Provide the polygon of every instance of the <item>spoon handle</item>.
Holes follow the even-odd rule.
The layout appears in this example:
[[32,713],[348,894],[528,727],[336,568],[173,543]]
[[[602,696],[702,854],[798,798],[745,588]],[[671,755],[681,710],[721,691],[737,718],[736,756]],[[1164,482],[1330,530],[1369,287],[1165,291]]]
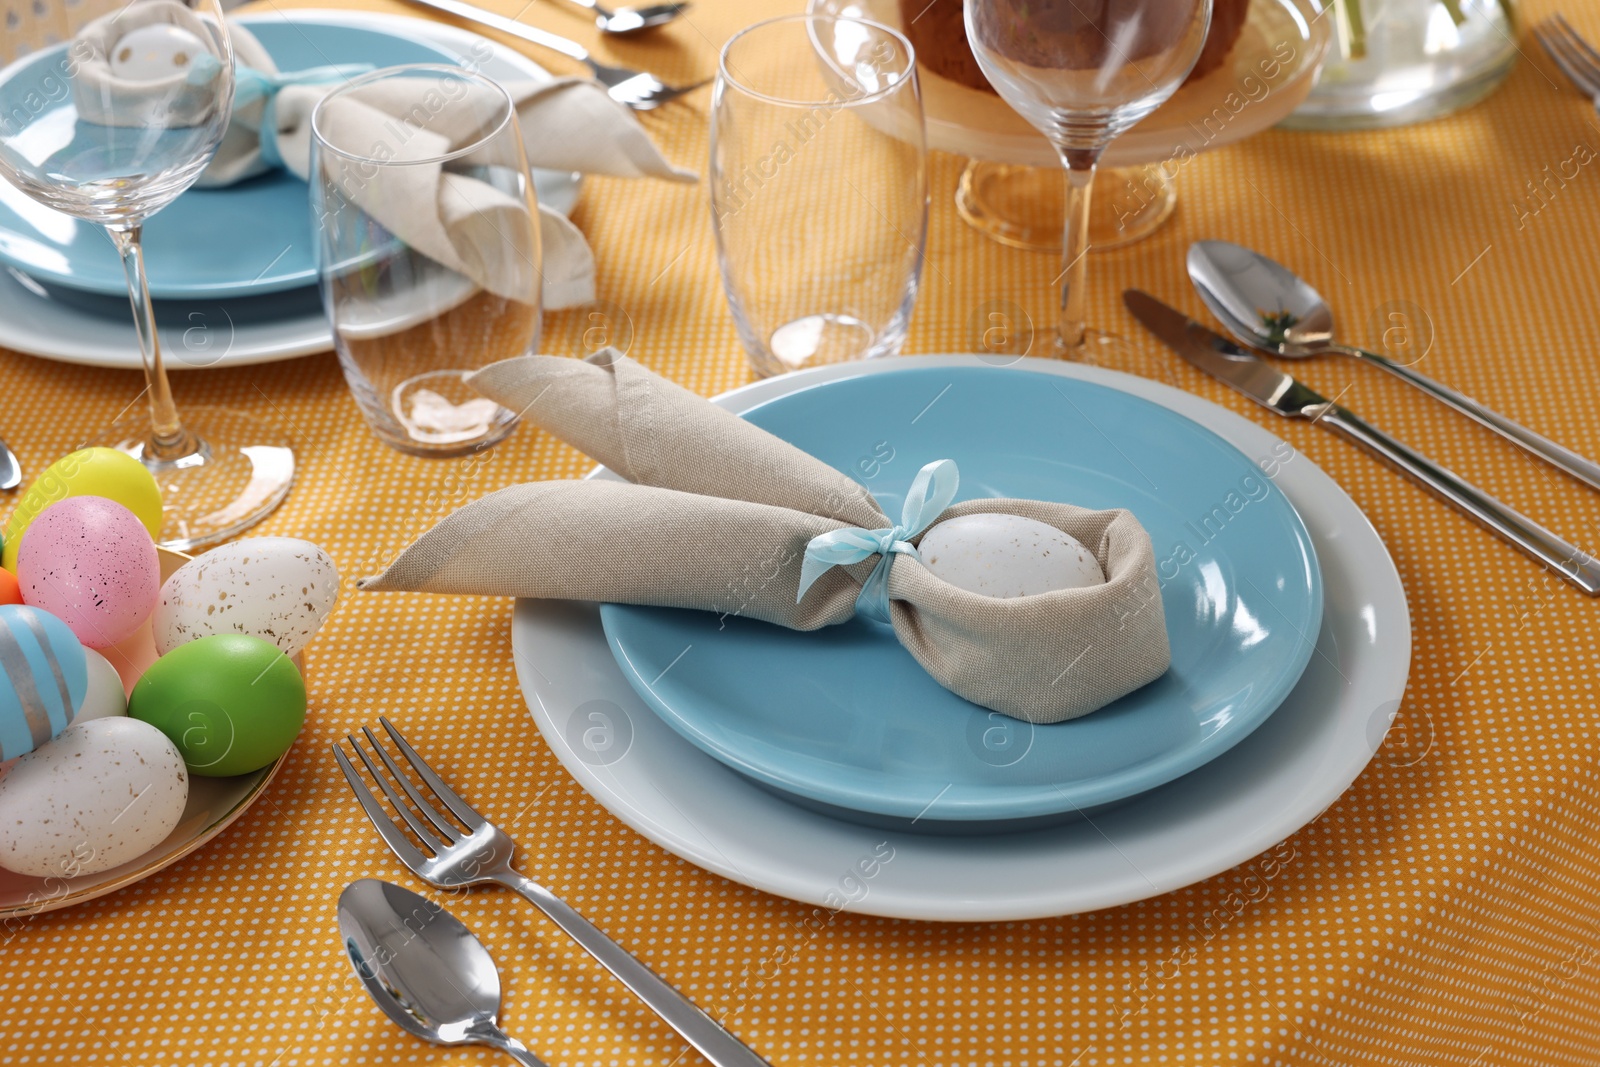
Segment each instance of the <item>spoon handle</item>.
[[1594,488],[1600,489],[1600,464],[1490,409],[1473,399],[1405,365],[1394,361],[1380,354],[1361,349],[1340,349],[1348,354],[1379,366],[1494,431],[1520,447],[1570,474]]
[[1530,518],[1524,516],[1442,466],[1334,403],[1310,407],[1302,413],[1345,435],[1396,465],[1405,473],[1534,558],[1546,564],[1590,596],[1600,595],[1600,561],[1591,553],[1573,545]]
[[598,928],[540,884],[509,869],[502,873],[484,872],[529,900],[625,985],[715,1067],[771,1067],[770,1063],[754,1052]]

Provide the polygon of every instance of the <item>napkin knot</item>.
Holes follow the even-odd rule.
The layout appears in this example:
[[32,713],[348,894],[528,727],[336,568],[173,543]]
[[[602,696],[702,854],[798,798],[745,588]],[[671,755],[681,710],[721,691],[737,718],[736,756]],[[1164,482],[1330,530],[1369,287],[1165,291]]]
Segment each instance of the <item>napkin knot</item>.
[[261,159],[273,168],[285,167],[285,163],[278,146],[278,127],[276,106],[278,93],[287,86],[331,84],[370,72],[377,68],[367,63],[327,65],[289,72],[275,72],[242,65],[236,68],[235,111],[257,101],[263,101],[258,131]]
[[804,555],[796,600],[797,604],[816,580],[833,567],[858,563],[878,554],[880,558],[858,595],[855,604],[857,612],[882,623],[890,623],[888,578],[894,555],[902,553],[921,560],[916,548],[909,540],[922,532],[951,504],[959,485],[958,469],[953,461],[947,459],[930,462],[921,468],[908,490],[899,524],[879,529],[843,528],[816,536],[808,542]]

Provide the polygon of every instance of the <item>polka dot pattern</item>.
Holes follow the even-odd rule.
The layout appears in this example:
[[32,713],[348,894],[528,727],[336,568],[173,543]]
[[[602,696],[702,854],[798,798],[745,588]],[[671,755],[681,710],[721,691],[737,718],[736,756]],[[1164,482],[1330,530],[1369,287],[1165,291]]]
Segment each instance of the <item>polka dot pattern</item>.
[[[1527,217],[1529,182],[1600,138],[1593,112],[1527,40],[1510,81],[1484,104],[1438,122],[1397,131],[1332,135],[1275,131],[1186,165],[1175,218],[1151,240],[1093,258],[1090,319],[1130,339],[1126,369],[1178,385],[1261,421],[1332,473],[1363,507],[1393,552],[1412,603],[1415,648],[1409,696],[1377,758],[1343,798],[1285,843],[1240,867],[1182,891],[1101,913],[1029,922],[956,927],[839,915],[818,927],[805,907],[727,882],[676,859],[621,826],[571,781],[531,725],[511,665],[507,600],[355,592],[351,585],[460,504],[516,481],[580,476],[590,462],[529,425],[475,462],[417,460],[380,447],[361,422],[333,356],[175,375],[178,402],[230,404],[293,431],[304,466],[287,504],[256,532],[309,538],[330,550],[346,579],[339,610],[305,654],[312,706],[306,729],[270,792],[220,839],[170,869],[100,901],[0,924],[0,1058],[11,1064],[494,1064],[496,1052],[434,1049],[403,1035],[370,1004],[339,951],[333,903],[350,879],[373,875],[416,887],[364,822],[328,752],[332,741],[386,713],[484,811],[522,843],[526,868],[782,1067],[805,1065],[1301,1065],[1592,1064],[1600,1035],[1600,776],[1593,759],[1596,606],[1366,455],[1315,427],[1277,420],[1171,358],[1122,311],[1118,293],[1133,284],[1197,313],[1182,257],[1192,239],[1227,237],[1294,265],[1329,297],[1350,341],[1380,345],[1395,301],[1434,335],[1420,368],[1589,455],[1600,455],[1600,430],[1585,392],[1595,384],[1592,235],[1600,231],[1600,172],[1588,166]],[[601,305],[545,317],[546,351],[576,354],[604,336],[685,386],[710,395],[749,378],[717,278],[705,188],[592,178],[573,217],[596,248]],[[501,891],[436,895],[484,938],[504,968],[505,1025],[552,1064],[689,1065],[699,1058],[528,905]],[[1585,490],[1376,370],[1328,359],[1299,365],[1305,380],[1579,542],[1596,544],[1600,506]],[[968,230],[951,206],[961,160],[932,157],[928,268],[906,351],[968,350],[987,301],[1020,305],[1046,335],[1058,267],[1049,257],[1003,248]],[[141,377],[0,354],[0,432],[35,473],[139,400]],[[679,82],[712,74],[717,44],[758,15],[800,8],[799,0],[700,0],[684,20],[646,40],[607,42],[601,53]],[[642,117],[670,160],[704,169],[709,91]],[[489,6],[592,43],[595,35],[553,6],[486,0]],[[1600,13],[1571,3],[1567,14],[1600,41]],[[1548,13],[1552,0],[1529,0],[1526,20]],[[392,0],[351,4],[412,14]]]

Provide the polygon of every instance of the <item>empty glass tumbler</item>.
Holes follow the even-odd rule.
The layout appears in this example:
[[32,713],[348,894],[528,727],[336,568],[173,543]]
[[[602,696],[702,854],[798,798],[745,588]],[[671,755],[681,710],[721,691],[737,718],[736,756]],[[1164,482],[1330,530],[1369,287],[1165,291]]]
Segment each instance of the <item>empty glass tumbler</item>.
[[538,213],[515,110],[505,89],[479,74],[447,66],[421,65],[379,70],[330,92],[313,114],[312,209],[320,231],[319,268],[323,298],[343,371],[364,417],[381,441],[401,451],[424,456],[457,455],[488,447],[514,430],[516,415],[475,391],[466,381],[473,372],[497,361],[531,353],[538,343],[542,315]]
[[714,93],[710,156],[711,203],[722,278],[737,329],[756,374],[765,376],[817,365],[895,354],[903,344],[922,269],[928,206],[923,115],[911,45],[899,32],[866,19],[797,14],[757,23],[734,36],[722,51]]

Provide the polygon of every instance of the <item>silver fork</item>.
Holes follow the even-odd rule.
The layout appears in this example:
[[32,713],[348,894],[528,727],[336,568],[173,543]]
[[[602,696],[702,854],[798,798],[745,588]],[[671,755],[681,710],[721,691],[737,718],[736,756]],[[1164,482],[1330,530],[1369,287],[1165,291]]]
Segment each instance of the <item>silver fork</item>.
[[1567,21],[1558,13],[1541,21],[1533,27],[1533,32],[1546,53],[1576,86],[1594,101],[1597,111],[1600,111],[1600,52],[1587,43]]
[[587,65],[612,98],[635,110],[651,110],[707,84],[709,79],[679,87],[667,86],[652,74],[622,67],[607,66],[594,60],[589,51],[574,41],[460,0],[411,0],[416,3],[489,27],[555,51]]
[[346,739],[399,817],[433,855],[426,855],[409,841],[337,743],[332,746],[337,761],[363,809],[384,842],[407,868],[433,886],[447,889],[486,883],[502,884],[524,896],[607,969],[716,1067],[772,1067],[768,1063],[651,971],[644,964],[540,884],[512,868],[515,841],[475,811],[438,776],[384,716],[379,721],[402,756],[440,803],[462,824],[458,826],[428,800],[390,756],[369,727],[361,730],[389,773],[426,822],[413,813],[352,734]]

